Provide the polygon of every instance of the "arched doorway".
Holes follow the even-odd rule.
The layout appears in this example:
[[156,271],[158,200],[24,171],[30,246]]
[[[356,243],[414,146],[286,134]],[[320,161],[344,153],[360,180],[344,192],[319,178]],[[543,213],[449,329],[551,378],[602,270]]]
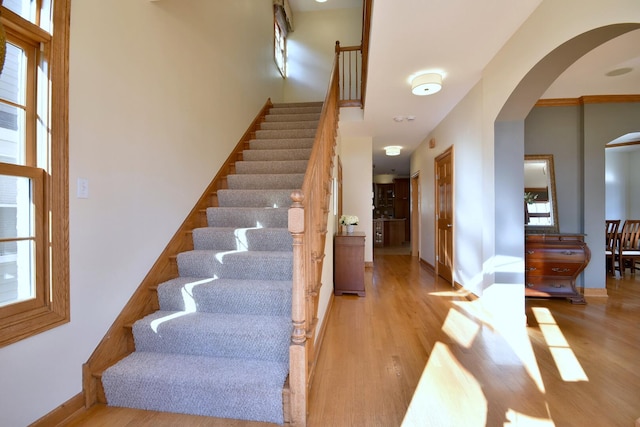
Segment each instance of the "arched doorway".
[[[616,37],[639,28],[640,23],[607,25],[585,32],[561,44],[542,59],[524,76],[510,95],[498,114],[494,127],[495,217],[496,236],[495,245],[496,256],[522,257],[524,252],[524,228],[521,219],[523,172],[522,163],[516,160],[523,158],[525,137],[524,120],[535,103],[555,79],[574,62],[591,50]],[[597,135],[583,135],[582,147],[578,154],[580,158],[581,190],[576,196],[575,203],[579,204],[581,230],[569,230],[586,234],[585,240],[593,250],[591,262],[583,274],[586,282],[603,282],[604,260],[604,248],[598,243],[604,240],[604,167],[594,167],[594,165],[604,165],[604,151]],[[523,273],[512,271],[496,271],[495,277],[496,283],[523,283]],[[510,228],[508,233],[496,231],[504,229],[506,225]],[[588,187],[588,198],[585,191]]]

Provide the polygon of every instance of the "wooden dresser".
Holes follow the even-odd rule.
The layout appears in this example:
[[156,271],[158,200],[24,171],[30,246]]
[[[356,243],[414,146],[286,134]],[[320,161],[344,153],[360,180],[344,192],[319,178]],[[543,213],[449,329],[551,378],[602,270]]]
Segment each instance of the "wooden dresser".
[[350,234],[346,233],[336,234],[334,238],[334,295],[341,295],[348,293],[354,293],[360,296],[365,296],[364,275],[365,266],[364,257],[365,232],[354,232]]
[[582,234],[526,234],[525,239],[525,296],[534,297],[562,297],[567,298],[574,304],[586,304],[584,297],[576,288],[575,282],[578,275],[582,272],[589,262],[591,254]]

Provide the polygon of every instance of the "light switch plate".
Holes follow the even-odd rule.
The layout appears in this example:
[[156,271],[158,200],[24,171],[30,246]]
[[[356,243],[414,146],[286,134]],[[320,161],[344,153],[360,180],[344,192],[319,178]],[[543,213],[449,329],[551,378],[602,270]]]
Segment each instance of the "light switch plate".
[[77,181],[77,198],[85,198],[83,199],[89,198],[89,184],[88,179],[84,178],[78,178]]

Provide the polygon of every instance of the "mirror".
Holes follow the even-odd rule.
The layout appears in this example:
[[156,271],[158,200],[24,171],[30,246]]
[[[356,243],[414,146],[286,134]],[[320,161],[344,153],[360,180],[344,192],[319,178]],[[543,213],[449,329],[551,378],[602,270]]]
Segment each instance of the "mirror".
[[530,233],[558,233],[559,228],[558,223],[553,155],[525,155],[524,166],[524,206],[525,232]]

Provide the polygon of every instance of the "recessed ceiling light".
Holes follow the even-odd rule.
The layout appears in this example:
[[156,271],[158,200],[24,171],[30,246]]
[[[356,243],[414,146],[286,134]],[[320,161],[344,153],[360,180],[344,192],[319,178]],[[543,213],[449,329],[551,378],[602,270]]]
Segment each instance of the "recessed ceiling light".
[[404,120],[403,116],[397,116],[393,117],[393,119],[395,122],[402,122]]

